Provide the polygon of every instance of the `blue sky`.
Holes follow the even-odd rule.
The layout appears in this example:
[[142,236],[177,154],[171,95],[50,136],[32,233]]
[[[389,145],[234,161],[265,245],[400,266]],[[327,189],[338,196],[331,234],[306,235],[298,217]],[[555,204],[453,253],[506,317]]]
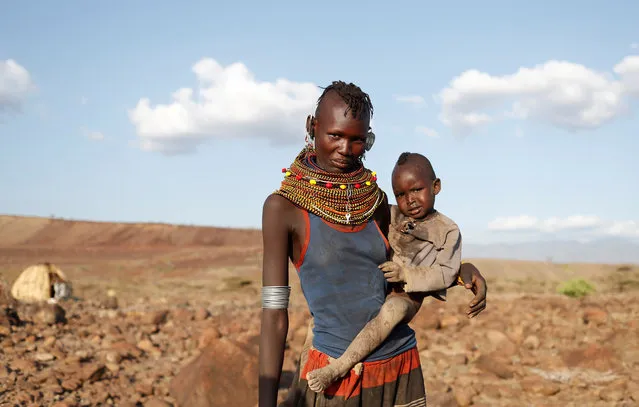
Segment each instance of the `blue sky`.
[[356,5],[352,2],[277,2],[277,8],[266,2],[183,2],[155,1],[117,2],[11,2],[4,6],[0,22],[0,213],[115,221],[145,221],[259,228],[263,199],[280,185],[281,172],[304,144],[303,124],[320,91],[315,87],[338,79],[355,82],[371,95],[375,108],[374,127],[378,139],[365,164],[379,173],[382,187],[390,193],[390,170],[401,151],[417,151],[429,156],[444,185],[435,207],[458,222],[466,241],[475,243],[527,239],[620,237],[639,239],[639,162],[635,159],[639,148],[639,3],[627,0],[610,7],[596,1],[530,2],[514,6],[507,1],[459,2],[460,7],[403,1]]

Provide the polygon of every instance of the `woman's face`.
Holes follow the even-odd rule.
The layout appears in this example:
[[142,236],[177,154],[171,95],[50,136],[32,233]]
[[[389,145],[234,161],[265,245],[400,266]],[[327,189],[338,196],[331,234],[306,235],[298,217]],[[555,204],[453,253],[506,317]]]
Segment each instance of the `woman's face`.
[[321,103],[317,118],[311,120],[310,127],[314,136],[317,163],[324,171],[336,173],[346,173],[357,169],[360,164],[360,159],[365,152],[366,139],[369,129],[370,120],[367,116],[363,121],[353,117],[351,111],[346,112],[348,105],[337,95],[328,95]]

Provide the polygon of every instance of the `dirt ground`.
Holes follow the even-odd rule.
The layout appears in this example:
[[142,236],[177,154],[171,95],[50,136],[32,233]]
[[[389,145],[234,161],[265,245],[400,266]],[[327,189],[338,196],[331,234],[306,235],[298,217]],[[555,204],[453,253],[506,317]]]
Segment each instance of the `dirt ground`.
[[[254,230],[236,230],[185,226],[72,222],[55,219],[0,216],[0,339],[0,406],[195,406],[193,397],[206,397],[210,406],[255,406],[257,391],[257,353],[260,319],[261,233]],[[428,300],[411,326],[416,331],[430,406],[639,406],[639,265],[560,264],[495,260],[473,260],[489,281],[488,309],[471,321],[461,312],[473,295],[461,288],[450,289],[447,303]],[[47,261],[57,264],[73,283],[74,297],[58,306],[13,304],[5,294],[25,266]],[[309,317],[295,271],[291,269],[292,299],[287,350],[280,396],[285,396],[299,356]],[[580,299],[556,293],[561,282],[580,277],[592,283],[597,291]]]

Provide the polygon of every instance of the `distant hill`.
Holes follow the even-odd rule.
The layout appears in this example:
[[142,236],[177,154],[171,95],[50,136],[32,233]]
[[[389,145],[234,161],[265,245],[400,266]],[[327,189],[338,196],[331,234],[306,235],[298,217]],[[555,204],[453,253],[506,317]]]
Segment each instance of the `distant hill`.
[[639,264],[639,243],[621,239],[609,238],[583,243],[575,241],[543,241],[509,244],[505,243],[487,244],[464,244],[463,253],[464,258],[490,258],[541,261],[551,260],[555,262],[568,263],[572,262],[591,263],[602,263],[613,264],[626,263]]
[[[209,246],[247,246],[254,247],[262,244],[260,230],[177,225],[153,223],[125,223],[54,219],[50,218],[0,215],[0,247],[22,247],[79,248],[88,247],[121,248],[126,250],[132,248],[145,248]],[[486,244],[464,244],[463,254],[464,258],[503,259],[541,261],[595,263],[607,263],[611,264],[628,263],[639,264],[639,244],[620,239],[603,239],[586,243],[571,241],[544,241],[510,244],[506,243]]]
[[20,247],[83,248],[87,247],[130,248],[189,247],[198,246],[253,246],[261,244],[261,231],[257,230],[191,226],[151,223],[121,223],[55,219],[49,218],[0,215],[0,247]]

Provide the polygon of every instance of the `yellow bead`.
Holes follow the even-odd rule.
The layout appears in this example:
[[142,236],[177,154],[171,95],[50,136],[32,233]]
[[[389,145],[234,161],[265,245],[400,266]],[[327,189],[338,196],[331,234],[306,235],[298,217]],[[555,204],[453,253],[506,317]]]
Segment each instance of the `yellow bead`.
[[316,185],[316,180],[312,179],[308,182],[312,185]]
[[346,189],[346,185],[342,184],[340,185],[340,189]]
[[368,187],[369,185],[370,187],[371,183],[370,181],[366,181],[365,183]]
[[374,171],[370,174],[373,176],[376,176],[377,173]]
[[285,174],[286,177],[290,176],[291,174],[290,170],[289,172],[288,170]]

